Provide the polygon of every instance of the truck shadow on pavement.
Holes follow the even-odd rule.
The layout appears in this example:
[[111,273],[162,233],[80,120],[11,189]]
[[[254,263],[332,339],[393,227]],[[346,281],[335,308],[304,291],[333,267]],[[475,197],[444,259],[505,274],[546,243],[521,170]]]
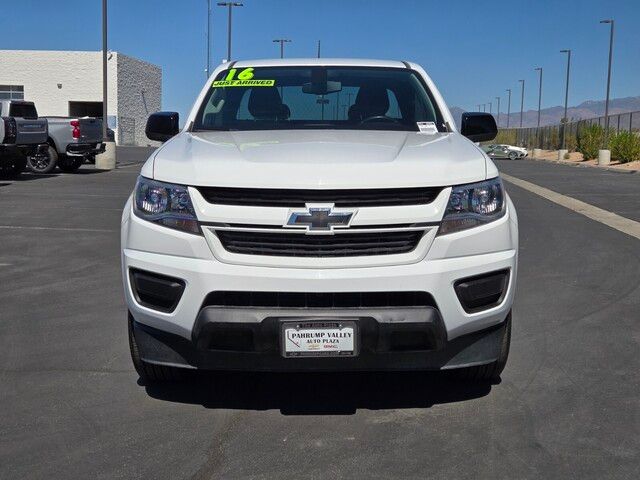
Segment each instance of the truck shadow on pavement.
[[324,414],[353,415],[359,409],[373,410],[411,408],[429,408],[433,405],[464,401],[483,397],[491,391],[491,383],[476,383],[457,380],[446,374],[429,372],[339,373],[256,373],[213,372],[209,373],[197,373],[182,383],[150,385],[145,387],[148,394],[153,398],[166,401],[201,405],[206,408],[219,409],[264,410],[278,409],[284,415],[320,415]]

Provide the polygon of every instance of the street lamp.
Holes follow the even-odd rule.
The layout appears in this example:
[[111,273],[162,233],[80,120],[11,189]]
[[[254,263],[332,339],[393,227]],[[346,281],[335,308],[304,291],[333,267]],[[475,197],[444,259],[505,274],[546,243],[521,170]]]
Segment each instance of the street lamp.
[[274,39],[273,42],[275,43],[279,43],[280,45],[280,58],[284,58],[284,44],[286,43],[290,43],[293,41],[292,40],[282,38],[284,39]]
[[521,83],[521,100],[520,119],[520,128],[522,128],[523,124],[523,111],[524,99],[525,81],[526,80],[522,79],[518,81]]
[[102,63],[103,91],[103,116],[102,134],[104,143],[108,141],[107,134],[107,93],[107,50],[108,46],[107,37],[107,0],[103,0],[102,3]]
[[542,77],[543,71],[542,67],[537,67],[533,70],[538,71],[539,71],[539,99],[538,106],[537,125],[538,130],[540,126],[540,124],[541,104],[542,88]]
[[607,144],[609,124],[609,119],[608,112],[609,108],[610,88],[611,73],[612,63],[613,43],[614,33],[614,19],[609,19],[607,20],[601,20],[600,23],[603,24],[610,24],[610,33],[609,52],[608,65],[607,86],[605,108],[605,126],[604,147],[606,148]]
[[566,150],[566,126],[568,122],[567,112],[568,108],[568,101],[569,83],[570,73],[571,53],[571,49],[565,49],[560,51],[560,53],[567,53],[567,59],[566,82],[565,94],[564,113],[564,121],[562,129],[562,148]]
[[497,101],[497,125],[499,128],[500,118],[500,97],[495,97]]
[[232,28],[232,11],[233,7],[241,7],[244,5],[239,2],[218,2],[217,5],[223,7],[228,7],[228,30],[227,61],[231,61],[231,50]]
[[492,111],[492,102],[488,102],[489,106],[489,112],[491,115]]
[[210,43],[211,9],[211,0],[207,0],[207,46],[206,50],[207,54],[206,69],[206,77],[210,76],[210,49],[211,41]]
[[509,128],[510,116],[510,110],[511,96],[512,90],[510,89],[506,89],[506,90],[508,93],[508,102],[507,121],[507,128]]

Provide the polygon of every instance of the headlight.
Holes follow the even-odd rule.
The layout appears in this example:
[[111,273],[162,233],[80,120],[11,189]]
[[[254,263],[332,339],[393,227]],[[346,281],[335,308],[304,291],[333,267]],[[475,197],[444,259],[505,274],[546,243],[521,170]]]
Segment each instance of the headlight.
[[134,193],[134,213],[141,218],[171,228],[197,234],[201,233],[192,203],[186,186],[176,185],[151,180],[140,176],[137,181]]
[[505,202],[503,186],[500,177],[485,181],[471,184],[453,186],[444,217],[438,232],[439,235],[451,233],[471,228],[497,220],[505,214]]

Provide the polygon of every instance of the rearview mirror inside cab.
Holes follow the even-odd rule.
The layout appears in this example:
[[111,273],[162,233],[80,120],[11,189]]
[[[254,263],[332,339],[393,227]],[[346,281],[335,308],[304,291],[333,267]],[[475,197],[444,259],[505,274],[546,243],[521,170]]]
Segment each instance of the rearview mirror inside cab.
[[159,141],[163,142],[168,140],[179,133],[179,114],[176,112],[158,112],[149,116],[146,126],[145,133],[147,137],[151,140]]
[[462,114],[461,125],[461,134],[475,142],[489,141],[494,139],[497,134],[497,126],[493,115],[481,112],[466,112]]

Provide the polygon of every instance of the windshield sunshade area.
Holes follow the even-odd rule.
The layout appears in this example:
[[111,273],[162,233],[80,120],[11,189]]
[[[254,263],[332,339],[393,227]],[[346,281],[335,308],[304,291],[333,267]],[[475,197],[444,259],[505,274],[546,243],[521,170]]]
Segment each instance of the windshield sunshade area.
[[259,130],[312,129],[399,130],[418,131],[417,122],[433,122],[439,131],[445,131],[443,118],[431,94],[419,76],[410,69],[361,67],[240,67],[222,71],[211,84],[194,122],[193,130],[221,130],[226,131]]

